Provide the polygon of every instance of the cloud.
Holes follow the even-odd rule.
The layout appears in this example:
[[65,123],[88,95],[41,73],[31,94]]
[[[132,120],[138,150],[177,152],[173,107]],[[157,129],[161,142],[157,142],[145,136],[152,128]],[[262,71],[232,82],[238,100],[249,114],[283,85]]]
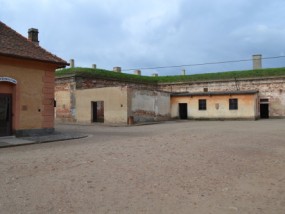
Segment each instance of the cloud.
[[[252,54],[260,53],[264,56],[275,56],[285,52],[285,27],[283,13],[285,2],[280,0],[269,1],[261,0],[238,0],[234,1],[222,0],[213,1],[207,0],[203,1],[193,0],[171,0],[167,1],[161,0],[124,0],[120,1],[114,0],[63,0],[59,2],[54,0],[32,0],[28,1],[20,0],[0,0],[0,20],[25,36],[29,27],[39,28],[40,34],[40,43],[43,47],[67,60],[74,58],[77,66],[90,66],[96,63],[100,68],[111,69],[115,66],[121,66],[125,68],[134,68],[189,64],[250,58]],[[189,72],[194,73],[229,70],[250,69],[251,63],[235,64],[225,64],[214,66],[188,67]],[[160,75],[167,74],[179,74],[182,68],[175,69],[155,70],[144,70],[143,74],[150,74],[157,71]],[[282,60],[276,61],[272,60],[264,64],[269,67],[285,66]]]

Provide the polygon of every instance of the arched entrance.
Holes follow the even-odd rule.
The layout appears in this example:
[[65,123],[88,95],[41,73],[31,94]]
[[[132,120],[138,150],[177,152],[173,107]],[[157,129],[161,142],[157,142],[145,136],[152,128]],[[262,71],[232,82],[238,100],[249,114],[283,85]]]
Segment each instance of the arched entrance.
[[14,106],[13,100],[15,103],[15,88],[17,81],[11,78],[4,77],[0,77],[0,137],[4,136],[8,136],[14,134],[12,133],[13,127],[13,116]]

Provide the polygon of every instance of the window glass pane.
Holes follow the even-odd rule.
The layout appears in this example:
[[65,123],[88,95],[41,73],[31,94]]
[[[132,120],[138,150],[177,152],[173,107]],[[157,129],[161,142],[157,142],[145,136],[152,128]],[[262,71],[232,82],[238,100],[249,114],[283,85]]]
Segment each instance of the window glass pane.
[[199,99],[199,107],[198,105],[199,110],[206,110],[206,99]]
[[238,99],[229,99],[229,109],[232,110],[237,110],[238,108]]

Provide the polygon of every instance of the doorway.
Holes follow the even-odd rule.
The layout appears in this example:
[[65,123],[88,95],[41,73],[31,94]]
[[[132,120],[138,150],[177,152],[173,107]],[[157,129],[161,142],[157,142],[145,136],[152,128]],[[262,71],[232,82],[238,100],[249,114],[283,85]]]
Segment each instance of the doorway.
[[268,119],[269,117],[269,99],[267,98],[261,98],[260,101],[260,118],[263,119]]
[[91,102],[92,108],[92,122],[104,122],[104,101],[99,101],[93,102],[93,101]]
[[4,136],[8,136],[12,134],[12,96],[9,94],[0,94],[0,137]]
[[263,119],[268,119],[269,117],[269,104],[267,103],[261,103],[260,106],[260,118]]
[[182,119],[188,119],[188,110],[187,103],[179,103],[179,118]]

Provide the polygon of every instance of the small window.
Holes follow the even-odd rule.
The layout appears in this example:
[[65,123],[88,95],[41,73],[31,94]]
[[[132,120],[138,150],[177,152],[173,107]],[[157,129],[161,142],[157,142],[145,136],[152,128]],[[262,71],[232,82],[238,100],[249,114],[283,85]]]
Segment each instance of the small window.
[[199,110],[206,110],[207,109],[206,106],[206,99],[199,99]]
[[238,99],[229,99],[229,110],[237,110],[238,108]]
[[208,88],[204,88],[203,90],[204,92],[208,92]]
[[269,103],[269,99],[260,99],[260,103]]

